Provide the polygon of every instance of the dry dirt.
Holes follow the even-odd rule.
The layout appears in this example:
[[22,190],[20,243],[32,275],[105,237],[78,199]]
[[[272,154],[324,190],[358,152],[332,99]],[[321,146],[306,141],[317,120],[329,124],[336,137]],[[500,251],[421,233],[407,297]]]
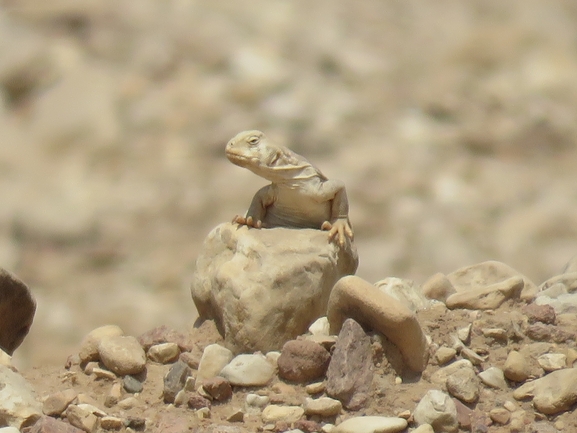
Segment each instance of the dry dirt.
[[[107,413],[125,419],[130,416],[146,419],[146,431],[169,431],[170,424],[182,424],[174,432],[186,431],[189,427],[193,431],[204,432],[203,427],[218,425],[230,425],[241,428],[241,432],[255,432],[264,426],[259,414],[246,415],[244,423],[225,421],[234,408],[245,408],[245,398],[248,393],[259,393],[286,404],[300,405],[308,395],[304,386],[284,382],[277,377],[267,387],[257,388],[235,387],[232,399],[221,403],[213,402],[210,419],[199,421],[191,409],[165,404],[162,399],[163,379],[170,366],[149,362],[143,391],[138,397],[142,404],[125,412],[117,407],[104,408],[104,399],[112,385],[112,381],[87,376],[77,364],[68,368],[60,367],[41,367],[28,370],[25,375],[43,396],[69,388],[92,396]],[[568,354],[568,350],[575,347],[574,334],[575,320],[558,320],[557,329],[568,333],[573,337],[562,343],[532,341],[525,334],[528,324],[523,302],[506,301],[499,309],[486,311],[451,310],[438,306],[419,312],[418,316],[425,332],[432,339],[431,354],[440,346],[452,347],[458,330],[472,324],[470,338],[465,344],[486,359],[475,369],[482,371],[492,366],[503,368],[508,352],[529,346],[529,354],[533,365],[539,355],[549,352]],[[441,367],[432,358],[423,374],[416,374],[404,368],[399,353],[390,343],[372,335],[373,345],[374,377],[371,397],[366,407],[358,411],[344,411],[337,420],[343,420],[352,416],[369,415],[396,416],[407,410],[412,412],[429,389],[439,389],[439,385],[433,384],[429,378]],[[510,433],[509,425],[501,426],[490,421],[488,414],[491,409],[502,407],[506,401],[514,402],[517,408],[525,411],[526,432],[557,431],[568,432],[577,430],[577,414],[572,410],[552,416],[546,416],[534,411],[530,401],[517,401],[512,396],[513,390],[519,385],[509,381],[509,389],[502,390],[480,385],[480,397],[478,402],[467,405],[472,411],[471,417],[475,432]],[[207,345],[221,340],[212,322],[206,322],[200,329],[191,329],[190,334],[198,349],[203,349]],[[483,336],[482,329],[499,328],[506,330],[507,339],[501,340]],[[322,419],[312,418],[320,422],[335,422],[335,418]],[[537,366],[534,370],[537,375],[542,375],[543,371]],[[459,431],[472,431],[466,427]],[[395,382],[402,377],[402,383]]]

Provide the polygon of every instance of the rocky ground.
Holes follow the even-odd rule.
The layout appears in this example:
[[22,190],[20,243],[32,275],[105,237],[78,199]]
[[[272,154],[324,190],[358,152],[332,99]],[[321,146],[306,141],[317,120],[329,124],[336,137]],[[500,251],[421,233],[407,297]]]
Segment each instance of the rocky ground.
[[[256,0],[249,2],[174,0],[0,0],[0,197],[0,263],[29,285],[38,303],[34,326],[12,360],[43,396],[70,388],[101,398],[115,379],[87,377],[75,363],[67,372],[62,366],[90,330],[106,324],[118,324],[127,335],[137,336],[164,324],[188,334],[196,315],[188,288],[204,238],[211,228],[244,210],[263,181],[225,161],[224,143],[240,130],[257,127],[310,159],[328,175],[346,182],[360,260],[358,275],[372,282],[391,276],[410,279],[423,286],[437,271],[446,274],[464,266],[492,259],[503,261],[539,284],[556,275],[576,251],[577,103],[577,9],[573,1],[493,0],[422,2],[288,2]],[[545,353],[562,354],[571,361],[573,340],[555,341],[557,330],[540,342],[526,333],[528,317],[522,301],[509,301],[494,312],[434,311],[417,314],[435,344],[453,346],[452,332],[473,323],[471,348],[485,358],[475,369],[504,366],[505,354],[516,348],[532,361]],[[574,425],[571,411],[548,417],[511,395],[518,384],[510,382],[500,391],[481,386],[478,408],[512,408],[509,423],[489,431],[508,431],[518,408],[533,431],[571,431]],[[384,364],[382,376],[390,382],[384,395],[376,393],[364,411],[392,416],[413,408],[430,386],[429,375],[439,367],[433,361],[418,382],[395,383],[395,374]],[[105,408],[108,413],[126,418],[121,409],[156,426],[161,417],[190,410],[163,404],[161,375],[169,368],[153,362],[143,392],[152,410]],[[246,390],[234,388],[232,403],[212,404],[210,421],[224,419],[232,406],[244,407]],[[506,341],[483,335],[483,320],[512,319],[495,327],[505,330]],[[553,324],[560,333],[572,331],[565,316]],[[301,400],[307,394],[303,387],[290,385]],[[255,391],[274,395],[270,386]]]

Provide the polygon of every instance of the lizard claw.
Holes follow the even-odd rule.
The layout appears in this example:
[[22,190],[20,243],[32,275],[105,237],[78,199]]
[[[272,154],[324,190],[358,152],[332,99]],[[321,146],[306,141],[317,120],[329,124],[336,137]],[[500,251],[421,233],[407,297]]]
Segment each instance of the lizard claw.
[[234,224],[245,225],[249,227],[257,228],[258,229],[262,228],[262,221],[260,220],[256,220],[251,216],[245,217],[238,215],[233,218],[232,223]]
[[321,230],[325,230],[329,232],[328,235],[330,241],[337,238],[338,234],[338,242],[341,247],[344,246],[346,238],[352,240],[354,236],[353,232],[348,220],[344,219],[338,219],[333,223],[328,222],[330,221],[326,221],[321,225]]

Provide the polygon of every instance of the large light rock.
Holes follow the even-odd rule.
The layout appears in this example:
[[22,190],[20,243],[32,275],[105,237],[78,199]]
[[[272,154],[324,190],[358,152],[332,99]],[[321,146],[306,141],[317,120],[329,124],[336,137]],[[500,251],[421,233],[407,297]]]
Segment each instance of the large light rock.
[[235,352],[261,351],[266,352],[280,349],[285,342],[303,334],[315,319],[325,315],[330,292],[336,281],[343,276],[355,272],[358,262],[356,249],[348,243],[343,250],[328,239],[326,232],[320,230],[277,228],[257,230],[226,223],[218,226],[210,233],[204,243],[203,251],[197,261],[197,268],[192,282],[191,293],[201,319],[214,319],[225,340],[225,345]]
[[514,277],[518,277],[523,280],[523,284],[518,295],[522,300],[532,300],[535,296],[537,292],[537,287],[530,279],[504,263],[496,261],[488,261],[464,267],[457,270],[447,275],[447,278],[452,285],[456,289],[457,293],[472,290],[480,290],[480,295],[484,294],[483,289],[496,284],[501,283]]
[[42,416],[42,404],[38,401],[30,384],[19,374],[8,367],[0,365],[0,421],[6,424],[20,429],[26,426],[30,426]]
[[28,288],[24,283],[8,272],[0,268],[0,349],[12,356],[15,349],[21,344],[28,332],[32,324],[36,308],[36,303],[31,294]]
[[425,370],[429,355],[428,344],[415,314],[411,310],[395,299],[361,278],[354,276],[346,276],[339,280],[335,285],[330,298],[327,313],[332,333],[337,333],[346,319],[351,318],[368,327],[385,335],[399,350],[409,368],[419,372]]
[[395,433],[405,430],[408,424],[406,420],[402,418],[379,416],[360,416],[356,417],[350,418],[336,426],[332,431],[334,433]]
[[452,399],[446,394],[438,390],[430,390],[421,400],[415,409],[413,416],[415,421],[418,425],[425,424],[430,424],[436,433],[456,433],[459,429],[456,406]]
[[513,393],[514,398],[520,400],[532,397],[534,406],[539,412],[549,415],[554,414],[568,410],[577,400],[577,368],[570,368],[555,371],[543,377],[527,383],[516,389]]

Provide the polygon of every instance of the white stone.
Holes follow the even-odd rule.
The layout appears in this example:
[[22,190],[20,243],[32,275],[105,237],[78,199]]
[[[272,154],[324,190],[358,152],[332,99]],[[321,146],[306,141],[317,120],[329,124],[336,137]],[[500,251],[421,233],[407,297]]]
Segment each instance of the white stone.
[[19,374],[15,372],[8,367],[0,365],[0,398],[0,419],[9,426],[19,428],[23,425],[30,425],[36,420],[42,416],[42,404],[38,401],[31,385]]
[[263,422],[268,423],[275,423],[279,421],[283,421],[289,423],[293,423],[299,420],[304,414],[304,409],[298,406],[291,406],[269,405],[263,410],[262,414],[262,418]]
[[448,395],[441,391],[437,390],[430,390],[421,400],[418,404],[413,414],[414,419],[417,424],[430,424],[434,429],[436,433],[456,433],[459,429],[457,417],[457,410],[454,402]]
[[217,376],[220,372],[233,358],[233,353],[228,349],[218,344],[211,344],[204,349],[199,365],[196,380],[197,388],[200,388],[204,380]]
[[136,338],[131,336],[109,336],[102,339],[98,347],[99,356],[103,364],[110,370],[119,376],[138,374],[144,370],[146,363],[146,356],[142,347]]
[[312,335],[328,336],[330,332],[330,327],[327,316],[323,316],[314,321],[309,327],[308,330]]
[[246,402],[247,406],[252,407],[262,408],[269,404],[270,399],[268,396],[255,394],[253,393],[249,393],[246,397]]
[[549,372],[562,369],[567,367],[567,358],[565,354],[557,353],[547,353],[539,356],[537,360],[539,365],[547,372]]
[[0,433],[20,433],[20,431],[19,429],[15,427],[10,426],[8,427],[4,427],[0,428]]
[[[239,353],[267,352],[273,350],[280,350],[285,342],[305,333],[313,320],[327,314],[328,300],[334,285],[343,276],[356,271],[358,260],[355,247],[348,241],[343,249],[334,242],[327,242],[327,232],[313,229],[295,229],[278,227],[262,230],[257,230],[226,223],[218,226],[207,236],[198,260],[191,288],[191,293],[201,319],[216,319],[220,329],[224,329],[226,346]],[[259,271],[249,273],[249,269]]]
[[453,374],[460,369],[464,368],[473,369],[473,364],[469,360],[463,359],[454,362],[446,366],[441,368],[431,375],[430,379],[432,383],[436,385],[444,388],[448,377]]
[[360,416],[358,417],[350,418],[339,424],[335,428],[330,431],[333,433],[395,433],[403,431],[408,425],[407,420],[395,417],[373,416]]
[[411,280],[403,279],[395,277],[389,277],[374,283],[376,287],[383,292],[397,300],[406,307],[413,312],[416,312],[428,308],[431,304],[429,299],[424,296],[420,287]]
[[269,383],[275,372],[274,366],[267,361],[266,357],[260,354],[242,354],[237,356],[228,364],[222,369],[219,375],[228,380],[233,386],[263,386]]
[[508,387],[504,374],[502,370],[496,367],[491,367],[480,373],[478,375],[481,380],[484,384],[493,388],[502,389],[507,389]]

